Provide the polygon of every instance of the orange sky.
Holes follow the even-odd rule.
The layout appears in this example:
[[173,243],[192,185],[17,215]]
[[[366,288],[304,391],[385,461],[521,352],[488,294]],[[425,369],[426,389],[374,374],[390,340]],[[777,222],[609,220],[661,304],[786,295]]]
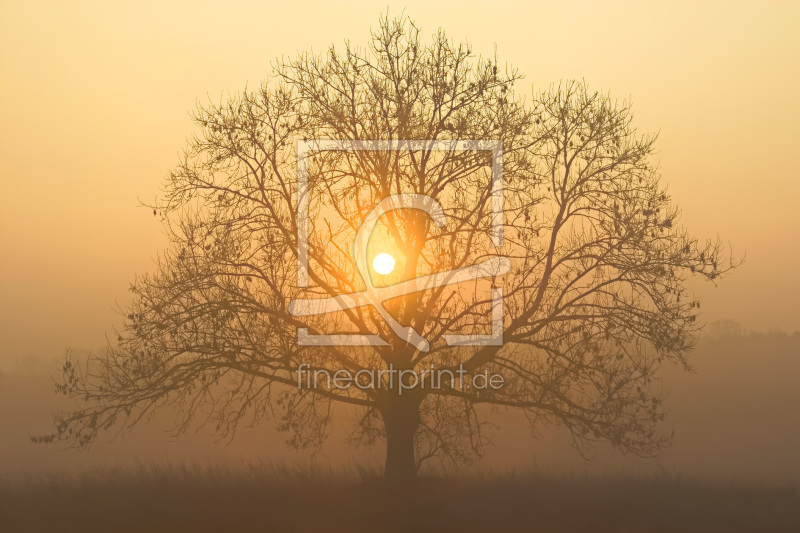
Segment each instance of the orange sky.
[[[158,221],[136,199],[152,199],[192,130],[187,114],[198,98],[214,97],[263,81],[274,58],[312,48],[317,51],[348,38],[361,45],[386,9],[386,2],[291,3],[247,2],[88,2],[0,2],[0,368],[23,354],[58,357],[66,346],[99,347],[117,321],[114,305],[128,301],[127,287],[137,272],[147,272],[164,241]],[[746,263],[716,290],[703,289],[705,319],[733,318],[752,329],[800,330],[800,279],[797,275],[800,184],[795,156],[800,145],[800,32],[800,3],[780,2],[408,2],[393,4],[389,13],[411,15],[427,36],[441,26],[455,39],[468,38],[479,53],[492,54],[496,45],[500,59],[518,67],[527,77],[518,89],[528,92],[564,78],[583,78],[594,88],[604,89],[621,98],[631,97],[641,131],[661,131],[658,160],[675,199],[684,209],[683,221],[699,236],[719,235],[748,257]]]

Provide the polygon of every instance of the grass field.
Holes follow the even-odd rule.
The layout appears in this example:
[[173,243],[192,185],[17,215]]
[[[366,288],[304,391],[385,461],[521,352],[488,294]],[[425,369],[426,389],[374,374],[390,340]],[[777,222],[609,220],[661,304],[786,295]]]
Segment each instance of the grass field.
[[744,485],[694,482],[676,477],[642,477],[626,476],[595,478],[538,474],[488,475],[454,478],[426,477],[405,486],[388,486],[373,473],[318,473],[261,466],[245,467],[144,466],[131,469],[101,469],[79,474],[29,474],[3,477],[0,483],[0,530],[7,532],[136,532],[351,532],[607,532],[800,532],[800,492],[796,487],[770,488]]

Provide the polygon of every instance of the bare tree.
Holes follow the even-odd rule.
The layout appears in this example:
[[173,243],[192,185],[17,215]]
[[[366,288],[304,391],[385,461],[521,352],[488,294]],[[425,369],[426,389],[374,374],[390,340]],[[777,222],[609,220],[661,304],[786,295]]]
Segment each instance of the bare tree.
[[[414,476],[421,461],[434,457],[459,463],[479,455],[486,440],[479,404],[522,409],[533,423],[546,422],[567,426],[581,448],[601,439],[638,454],[654,454],[667,440],[657,429],[663,414],[655,370],[665,358],[683,364],[696,338],[698,304],[683,287],[690,274],[714,281],[734,266],[718,242],[699,242],[678,225],[678,215],[652,161],[655,136],[639,135],[632,125],[631,105],[590,90],[581,82],[563,82],[525,100],[514,91],[521,75],[491,59],[475,58],[468,45],[451,43],[441,31],[426,45],[411,21],[382,19],[366,50],[350,46],[321,55],[303,54],[275,65],[273,77],[256,90],[247,90],[218,104],[199,105],[193,117],[199,129],[153,208],[163,221],[172,245],[159,259],[157,272],[136,279],[124,329],[101,357],[89,362],[66,361],[59,391],[84,400],[83,408],[56,415],[57,433],[40,439],[88,446],[102,429],[132,426],[164,403],[182,407],[181,431],[201,415],[227,435],[243,420],[275,415],[295,447],[321,444],[337,401],[351,405],[360,413],[354,437],[369,444],[387,439],[386,476]],[[396,271],[375,285],[386,286],[503,257],[511,259],[511,270],[500,276],[406,292],[383,303],[390,318],[428,341],[427,351],[395,334],[379,306],[357,306],[318,316],[294,316],[289,301],[364,291],[369,275],[360,275],[350,249],[361,221],[384,198],[407,193],[425,195],[442,205],[446,223],[440,227],[420,209],[396,209],[379,218],[366,255],[389,250],[397,259]],[[434,386],[401,388],[400,383],[342,389],[323,381],[315,387],[297,386],[300,364],[311,370],[464,369],[471,378],[486,371],[503,376],[502,388],[464,388],[448,377]],[[502,247],[492,240],[492,157],[484,150],[434,150],[412,140],[502,142],[504,203]],[[297,141],[318,139],[391,141],[393,150],[329,150],[308,155],[308,227],[298,219]],[[503,345],[448,344],[443,336],[491,329],[494,287],[503,289]],[[298,344],[298,327],[314,334],[345,332],[378,335],[387,341],[380,346],[331,346]],[[308,230],[308,287],[298,287],[298,231]]]

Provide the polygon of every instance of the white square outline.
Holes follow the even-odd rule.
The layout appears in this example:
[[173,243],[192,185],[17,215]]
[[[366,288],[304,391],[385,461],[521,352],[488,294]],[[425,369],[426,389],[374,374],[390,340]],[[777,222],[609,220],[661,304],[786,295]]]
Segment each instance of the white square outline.
[[[309,201],[308,178],[308,159],[311,153],[322,151],[492,151],[491,202],[491,242],[496,247],[502,246],[504,206],[503,185],[503,143],[500,139],[486,140],[345,140],[326,139],[322,140],[297,140],[297,256],[298,260],[297,287],[304,288],[309,285],[308,262],[308,241],[309,237],[308,220]],[[448,345],[503,345],[503,288],[494,287],[492,291],[492,333],[488,335],[442,335]],[[377,335],[344,334],[324,335],[309,334],[307,328],[298,328],[298,345],[358,345],[385,346],[389,344]]]

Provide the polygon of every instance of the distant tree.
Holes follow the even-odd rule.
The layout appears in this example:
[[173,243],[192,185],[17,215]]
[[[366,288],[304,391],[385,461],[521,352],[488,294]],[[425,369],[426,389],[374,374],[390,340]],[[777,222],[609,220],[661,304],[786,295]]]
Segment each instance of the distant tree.
[[725,320],[714,321],[709,324],[707,333],[710,338],[741,337],[743,334],[743,330],[741,324],[731,319],[723,319]]
[[[161,217],[172,245],[158,260],[157,272],[137,278],[124,327],[105,353],[90,362],[66,360],[58,391],[84,401],[80,409],[56,414],[57,433],[40,439],[88,446],[101,430],[146,419],[156,407],[174,403],[182,408],[181,431],[199,417],[212,420],[224,435],[241,423],[274,414],[295,447],[321,444],[330,426],[333,403],[346,403],[361,411],[353,430],[362,443],[387,439],[386,477],[414,476],[421,462],[434,457],[459,464],[477,456],[487,441],[479,404],[523,410],[532,422],[566,425],[580,448],[601,440],[637,454],[654,454],[667,440],[657,429],[663,417],[661,398],[653,386],[659,364],[665,359],[684,364],[698,332],[698,304],[683,287],[690,274],[715,281],[733,267],[719,242],[700,242],[683,230],[653,161],[655,136],[639,135],[632,125],[631,106],[572,81],[558,84],[525,101],[514,90],[521,75],[491,59],[475,58],[468,44],[453,44],[441,31],[425,44],[412,21],[382,19],[366,50],[350,46],[321,55],[304,54],[277,64],[271,81],[218,103],[198,106],[193,118],[199,129],[153,208]],[[420,210],[398,209],[382,217],[370,253],[388,245],[399,258],[395,282],[466,266],[500,255],[511,258],[512,268],[504,276],[406,294],[386,302],[385,309],[403,326],[410,326],[431,344],[424,352],[396,336],[374,307],[357,307],[328,316],[298,317],[288,312],[291,299],[358,292],[366,287],[348,251],[360,222],[380,200],[399,193],[425,194],[443,205],[447,223],[440,229]],[[505,385],[497,390],[461,389],[448,379],[435,388],[416,387],[401,394],[397,385],[370,389],[298,386],[298,366],[331,370],[456,368],[460,362],[471,376],[486,371],[503,375]],[[305,139],[394,140],[396,151],[323,151],[309,157],[309,289],[298,288],[297,141]],[[488,236],[491,226],[490,157],[478,150],[436,152],[401,142],[407,140],[485,140],[502,140],[505,207],[502,248],[495,248]],[[492,285],[504,289],[504,345],[448,346],[442,335],[486,330],[490,323]],[[313,333],[352,332],[379,334],[387,346],[298,346],[298,327]]]

